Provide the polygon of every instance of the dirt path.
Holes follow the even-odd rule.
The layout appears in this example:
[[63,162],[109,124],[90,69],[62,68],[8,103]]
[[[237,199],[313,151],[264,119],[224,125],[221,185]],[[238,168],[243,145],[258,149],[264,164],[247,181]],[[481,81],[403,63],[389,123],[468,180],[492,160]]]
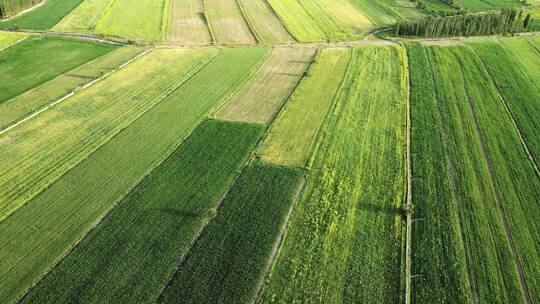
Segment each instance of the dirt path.
[[463,64],[459,58],[456,58],[459,63],[462,76],[463,77],[467,102],[473,118],[476,132],[476,134],[481,144],[482,152],[484,159],[485,159],[489,174],[491,187],[497,204],[504,230],[519,275],[520,284],[525,296],[525,303],[532,304],[532,302],[521,262],[517,253],[517,251],[509,226],[508,220],[497,188],[495,176],[491,160],[487,151],[487,147],[482,134],[481,130],[473,104],[469,94],[469,89],[464,70]]

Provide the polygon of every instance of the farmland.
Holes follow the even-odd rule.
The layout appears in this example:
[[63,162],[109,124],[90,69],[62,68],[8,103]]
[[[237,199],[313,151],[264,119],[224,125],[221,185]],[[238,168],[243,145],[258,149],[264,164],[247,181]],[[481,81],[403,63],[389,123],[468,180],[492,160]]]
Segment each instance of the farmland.
[[0,303],[221,303],[225,304],[272,303],[409,303],[540,303],[540,135],[540,75],[539,0],[169,0],[0,0]]

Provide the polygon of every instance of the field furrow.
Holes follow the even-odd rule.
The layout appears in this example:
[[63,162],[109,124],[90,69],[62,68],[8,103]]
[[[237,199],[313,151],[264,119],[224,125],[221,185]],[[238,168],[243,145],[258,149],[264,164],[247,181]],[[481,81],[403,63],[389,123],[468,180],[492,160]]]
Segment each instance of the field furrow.
[[316,50],[312,48],[293,48],[283,47],[281,48],[274,48],[272,54],[266,62],[261,68],[242,89],[237,92],[217,113],[215,117],[219,119],[232,120],[257,123],[269,124],[290,95],[303,76],[315,56]]
[[324,132],[307,185],[290,223],[281,249],[264,288],[259,303],[292,303],[296,302],[351,303],[367,299],[375,303],[397,303],[401,297],[401,270],[402,222],[400,212],[405,196],[405,110],[406,88],[402,51],[395,47],[361,47],[353,49],[352,60],[343,88],[338,95],[336,106],[323,128]]
[[1,52],[0,53],[0,105],[12,98],[46,82],[83,64],[110,52],[118,47],[104,44],[99,44],[77,40],[70,40],[62,38],[33,36]]
[[[0,299],[4,302],[12,302],[31,286],[52,267],[133,187],[179,145],[211,110],[216,107],[242,84],[250,71],[257,66],[266,53],[265,49],[222,50],[217,57],[170,95],[68,172],[39,195],[0,224]],[[216,56],[216,51],[205,51],[205,57]]]
[[166,41],[173,44],[204,45],[212,44],[212,38],[205,14],[203,2],[205,0],[170,0],[170,5],[168,19],[168,24],[167,28]]
[[209,18],[214,36],[217,44],[252,44],[257,42],[248,23],[245,19],[241,10],[238,0],[203,0],[205,4],[207,17]]
[[315,42],[326,41],[327,39],[325,35],[317,25],[316,21],[311,18],[297,0],[266,0],[271,6],[274,11],[278,16],[284,25],[297,41],[302,42]]
[[180,257],[204,220],[211,215],[212,208],[229,187],[238,171],[263,133],[263,127],[232,122],[204,121],[177,150],[130,192],[106,218],[56,267],[23,299],[22,303],[62,302],[95,303],[150,303],[155,299],[172,274]]
[[261,158],[267,162],[282,165],[301,167],[307,166],[315,146],[320,129],[328,113],[334,104],[335,96],[339,89],[346,72],[350,57],[350,50],[345,48],[321,49],[305,77],[293,93],[282,112],[278,115],[277,120],[272,126],[258,153]]
[[4,21],[0,21],[0,29],[21,29],[44,30],[52,28],[55,25],[63,18],[85,0],[46,0],[42,4],[28,12],[8,20]]
[[454,162],[448,153],[448,138],[445,134],[439,112],[439,104],[435,93],[434,82],[426,52],[420,43],[407,45],[411,88],[411,115],[412,127],[411,136],[412,144],[413,190],[412,203],[414,207],[412,239],[412,274],[421,275],[412,280],[412,303],[441,303],[451,299],[459,303],[471,302],[471,293],[467,269],[468,263],[466,251],[462,236],[462,223],[460,218],[461,204],[456,197],[451,170]]
[[295,42],[293,38],[281,22],[278,17],[273,11],[271,7],[266,0],[236,0],[242,5],[245,15],[257,38],[261,43],[288,43]]
[[143,51],[143,49],[135,47],[124,47],[102,56],[55,78],[31,90],[0,104],[0,131],[4,130],[11,125],[21,120],[35,112],[64,97],[73,91],[95,80],[109,72],[117,68]]
[[0,177],[0,219],[4,218],[30,199],[104,143],[177,88],[199,66],[210,59],[213,52],[209,50],[202,52],[195,50],[156,50],[139,59],[121,71],[81,92],[69,100],[62,103],[0,135],[0,171],[4,173]]
[[216,216],[208,226],[187,257],[160,298],[159,303],[249,303],[254,296],[258,284],[265,271],[267,261],[302,179],[303,174],[300,170],[257,163],[246,168],[225,199]]
[[164,40],[168,8],[168,0],[115,0],[105,11],[95,25],[95,32],[110,36],[124,38],[139,41],[144,41],[159,42]]

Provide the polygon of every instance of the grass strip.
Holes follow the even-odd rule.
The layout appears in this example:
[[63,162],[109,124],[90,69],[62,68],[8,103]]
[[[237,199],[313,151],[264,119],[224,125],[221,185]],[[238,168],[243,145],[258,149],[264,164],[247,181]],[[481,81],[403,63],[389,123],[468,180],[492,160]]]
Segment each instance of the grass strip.
[[18,29],[44,30],[52,28],[55,25],[63,18],[79,5],[84,0],[45,0],[42,4],[28,12],[14,18],[0,22],[0,29],[7,29],[11,30]]

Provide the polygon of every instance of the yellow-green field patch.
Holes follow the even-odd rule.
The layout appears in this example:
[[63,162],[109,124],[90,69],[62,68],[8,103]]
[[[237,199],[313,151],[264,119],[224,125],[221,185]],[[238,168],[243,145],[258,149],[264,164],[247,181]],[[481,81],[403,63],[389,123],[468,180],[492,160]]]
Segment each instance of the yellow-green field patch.
[[202,45],[210,44],[212,40],[205,16],[203,0],[170,0],[170,4],[166,37],[166,41],[173,44]]

